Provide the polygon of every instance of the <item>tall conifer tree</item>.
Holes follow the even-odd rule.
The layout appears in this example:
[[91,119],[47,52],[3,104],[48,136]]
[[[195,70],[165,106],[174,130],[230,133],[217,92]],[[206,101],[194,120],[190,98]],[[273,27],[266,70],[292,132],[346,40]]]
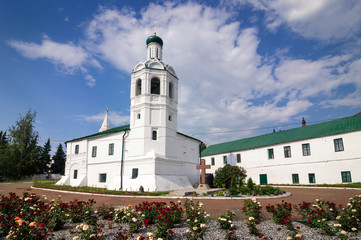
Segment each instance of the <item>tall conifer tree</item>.
[[51,167],[52,174],[53,173],[59,173],[63,175],[64,175],[65,163],[66,159],[66,155],[63,150],[62,144],[59,143],[56,153],[53,157],[54,162]]
[[50,151],[51,151],[50,139],[49,137],[47,141],[44,145],[41,151],[41,155],[39,160],[38,169],[38,173],[47,173],[49,169],[49,165],[51,161]]

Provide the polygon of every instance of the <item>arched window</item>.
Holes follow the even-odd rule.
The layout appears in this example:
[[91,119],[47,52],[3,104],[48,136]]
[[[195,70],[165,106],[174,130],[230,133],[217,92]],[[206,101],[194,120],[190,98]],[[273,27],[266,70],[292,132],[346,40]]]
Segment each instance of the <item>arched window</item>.
[[173,94],[174,90],[173,83],[171,82],[169,82],[169,97],[173,99],[173,98],[174,92]]
[[160,80],[157,78],[153,78],[151,81],[151,94],[160,94]]
[[155,130],[153,130],[152,135],[152,140],[157,140],[157,131]]
[[142,83],[141,79],[138,79],[136,83],[136,96],[143,94],[142,93]]

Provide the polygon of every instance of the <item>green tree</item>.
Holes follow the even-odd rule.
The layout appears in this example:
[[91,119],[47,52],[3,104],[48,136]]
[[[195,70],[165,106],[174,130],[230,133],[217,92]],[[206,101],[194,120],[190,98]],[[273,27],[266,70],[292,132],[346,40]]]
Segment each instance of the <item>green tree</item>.
[[47,173],[49,169],[49,165],[51,161],[50,151],[51,151],[50,139],[49,137],[47,141],[42,148],[38,165],[38,173]]
[[246,175],[246,171],[244,168],[237,166],[232,166],[228,164],[227,164],[222,168],[220,168],[215,171],[214,184],[214,185],[218,187],[222,187],[222,185],[225,185],[226,188],[230,188],[231,183],[233,176],[235,179],[235,181],[239,180],[240,178],[243,179],[248,175]]
[[6,137],[6,132],[0,131],[0,179],[3,175],[4,177],[5,163],[5,159],[7,156],[8,144],[7,135]]
[[4,172],[4,176],[15,179],[19,179],[23,176],[28,176],[36,173],[37,166],[41,147],[37,146],[38,140],[38,133],[34,129],[33,123],[35,122],[36,112],[32,112],[30,108],[24,117],[20,116],[19,119],[14,126],[10,127],[9,132],[9,143],[8,150],[5,157],[3,159]]
[[54,173],[59,173],[63,175],[64,175],[65,163],[66,159],[66,155],[63,150],[62,144],[59,143],[57,150],[54,156],[53,155],[53,160],[54,162],[51,167],[51,172]]

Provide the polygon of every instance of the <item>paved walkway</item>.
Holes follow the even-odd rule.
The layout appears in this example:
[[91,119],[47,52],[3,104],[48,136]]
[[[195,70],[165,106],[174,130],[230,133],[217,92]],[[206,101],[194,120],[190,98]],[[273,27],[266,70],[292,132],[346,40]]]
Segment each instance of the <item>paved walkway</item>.
[[[21,196],[23,192],[34,193],[45,196],[49,199],[56,199],[60,196],[63,201],[70,201],[76,199],[86,201],[89,199],[94,199],[97,203],[97,205],[105,204],[106,205],[135,205],[140,203],[143,201],[162,201],[166,202],[179,200],[184,202],[184,198],[182,198],[175,196],[171,199],[162,197],[145,197],[123,196],[115,195],[113,196],[98,194],[67,192],[62,192],[39,189],[32,189],[31,187],[34,183],[14,183],[10,184],[0,184],[0,194],[4,194],[6,195],[10,192],[14,192]],[[350,197],[361,194],[361,189],[346,189],[316,188],[294,187],[280,187],[291,194],[288,196],[283,196],[279,198],[259,198],[258,200],[264,207],[268,204],[275,204],[279,203],[283,200],[293,204],[298,204],[304,201],[310,202],[315,201],[316,198],[325,200],[339,204],[346,205]],[[204,204],[204,209],[207,211],[223,211],[227,209],[238,208],[242,206],[244,200],[240,199],[219,198],[205,199],[194,197],[193,200],[200,201]]]

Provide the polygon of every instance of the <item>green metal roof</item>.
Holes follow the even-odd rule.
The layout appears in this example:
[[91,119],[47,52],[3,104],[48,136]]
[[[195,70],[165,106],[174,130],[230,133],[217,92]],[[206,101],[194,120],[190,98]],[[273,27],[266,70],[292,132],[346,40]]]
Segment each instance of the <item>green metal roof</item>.
[[[130,130],[130,126],[129,124],[127,125],[121,126],[109,129],[105,131],[90,135],[78,138],[65,142],[65,144],[69,142],[77,141],[86,139],[98,137],[114,133]],[[201,141],[197,139],[186,135],[179,132],[176,133],[179,134],[185,137],[195,140],[199,142],[201,142]]]
[[350,117],[344,118],[326,122],[297,128],[281,131],[269,134],[258,136],[212,145],[211,145],[201,152],[201,156],[206,156],[224,153],[256,148],[271,145],[313,138],[334,135],[349,132],[361,130],[361,115],[358,115]]
[[124,131],[129,130],[130,130],[130,126],[129,124],[127,125],[121,126],[109,129],[105,131],[90,135],[78,138],[71,140],[70,140],[66,142],[65,143],[81,140],[92,138],[98,137],[110,134]]
[[147,38],[146,43],[146,45],[148,45],[153,42],[155,42],[161,45],[162,46],[163,46],[163,42],[161,38],[158,36],[154,34],[154,35],[151,36]]

